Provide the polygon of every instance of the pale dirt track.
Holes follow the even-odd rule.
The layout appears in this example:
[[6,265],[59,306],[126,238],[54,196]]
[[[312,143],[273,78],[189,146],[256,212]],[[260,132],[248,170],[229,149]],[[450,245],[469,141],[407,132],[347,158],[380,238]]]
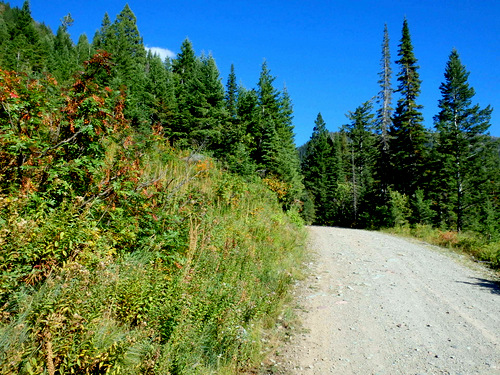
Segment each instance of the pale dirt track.
[[310,249],[315,255],[311,266],[312,276],[299,285],[296,292],[299,315],[304,330],[294,334],[290,343],[275,359],[278,363],[273,374],[357,374],[361,375],[376,374],[392,375],[401,374],[483,374],[487,375],[500,374],[500,289],[492,273],[479,269],[472,269],[464,265],[459,256],[451,256],[430,246],[380,233],[336,228],[310,227]]

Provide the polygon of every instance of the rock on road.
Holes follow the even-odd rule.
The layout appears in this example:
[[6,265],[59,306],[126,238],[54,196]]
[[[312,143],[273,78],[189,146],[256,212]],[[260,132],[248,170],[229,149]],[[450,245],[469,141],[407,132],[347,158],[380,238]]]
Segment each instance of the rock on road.
[[458,256],[447,255],[435,247],[376,232],[324,227],[310,227],[310,248],[315,257],[312,267],[312,274],[298,289],[299,318],[302,322],[304,333],[297,333],[276,360],[286,365],[280,373],[295,374],[361,374],[395,375],[400,374],[500,374],[500,289],[493,273],[479,269],[475,270],[462,264]]

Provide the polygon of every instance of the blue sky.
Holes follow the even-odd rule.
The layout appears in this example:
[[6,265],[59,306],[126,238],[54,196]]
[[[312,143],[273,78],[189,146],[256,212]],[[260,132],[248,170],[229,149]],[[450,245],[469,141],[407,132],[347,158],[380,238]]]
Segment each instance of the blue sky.
[[[274,85],[280,89],[286,85],[294,104],[294,121],[297,145],[302,145],[310,138],[317,113],[321,112],[329,130],[334,131],[347,122],[345,114],[377,94],[384,24],[388,24],[392,61],[396,60],[404,16],[408,19],[415,55],[420,66],[421,94],[418,103],[422,104],[426,127],[433,128],[433,117],[438,111],[437,103],[440,97],[439,87],[443,79],[444,68],[452,48],[457,48],[463,63],[470,72],[469,83],[477,90],[473,101],[483,107],[489,104],[494,108],[490,133],[500,137],[500,0],[392,0],[341,0],[320,1],[316,0],[253,0],[249,1],[227,0],[141,1],[131,0],[127,3],[138,18],[138,26],[146,46],[167,49],[173,53],[178,52],[182,41],[187,37],[191,40],[197,53],[211,52],[215,58],[225,85],[231,63],[235,65],[238,81],[248,88],[256,87],[262,62],[266,59],[272,74],[277,77]],[[64,15],[70,12],[75,21],[69,31],[75,41],[81,33],[86,33],[91,41],[106,11],[113,20],[127,2],[113,0],[61,1],[31,0],[32,15],[38,21],[44,22],[55,31]],[[393,66],[393,88],[396,84],[397,67]],[[9,2],[13,6],[22,6],[22,0]]]

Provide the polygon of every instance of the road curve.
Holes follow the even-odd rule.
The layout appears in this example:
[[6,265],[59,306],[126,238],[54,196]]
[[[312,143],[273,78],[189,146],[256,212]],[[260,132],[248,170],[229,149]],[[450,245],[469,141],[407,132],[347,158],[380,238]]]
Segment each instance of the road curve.
[[492,375],[500,373],[500,288],[492,273],[467,267],[460,261],[459,256],[451,256],[431,246],[376,232],[324,227],[310,227],[310,250],[314,252],[311,275],[297,290],[300,319],[304,328],[303,333],[297,333],[276,360],[284,367],[273,373],[302,374],[357,374],[361,375],[434,374]]

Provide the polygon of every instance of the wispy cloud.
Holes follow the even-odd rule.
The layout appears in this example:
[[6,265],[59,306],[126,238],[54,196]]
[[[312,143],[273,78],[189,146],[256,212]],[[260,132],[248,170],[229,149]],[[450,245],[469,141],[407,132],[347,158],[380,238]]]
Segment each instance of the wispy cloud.
[[156,54],[160,56],[163,61],[166,57],[173,58],[176,56],[176,53],[168,49],[159,47],[147,47],[146,45],[146,49],[150,51],[154,54]]

